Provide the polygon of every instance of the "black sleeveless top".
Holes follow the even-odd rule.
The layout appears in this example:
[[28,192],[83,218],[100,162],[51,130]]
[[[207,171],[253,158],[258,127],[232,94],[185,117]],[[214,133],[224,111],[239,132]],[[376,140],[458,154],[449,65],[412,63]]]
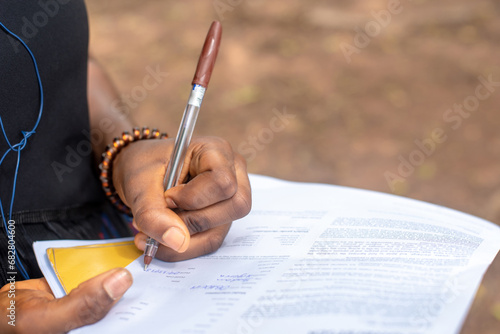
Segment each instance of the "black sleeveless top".
[[[17,251],[25,260],[34,276],[40,275],[31,253],[31,241],[55,238],[97,238],[103,211],[115,221],[117,215],[110,210],[100,187],[89,138],[89,120],[87,98],[88,25],[84,0],[57,0],[49,1],[27,0],[0,0],[0,21],[10,30],[22,38],[32,51],[37,61],[42,81],[45,99],[42,118],[36,131],[28,140],[26,147],[22,150],[13,210],[13,218],[18,226],[16,232]],[[18,143],[23,137],[21,131],[31,131],[37,119],[40,100],[38,84],[33,64],[26,49],[18,42],[0,29],[0,113],[10,144]],[[0,166],[0,194],[4,213],[8,218],[17,153],[11,151]],[[2,225],[1,231],[0,254],[1,279],[6,259],[5,231]],[[0,157],[8,150],[8,144],[0,131]],[[124,235],[122,231],[113,236]]]
[[[42,118],[35,134],[28,139],[28,144],[22,152],[14,208],[15,212],[66,208],[90,202],[102,200],[99,184],[94,172],[87,134],[89,125],[86,89],[88,30],[86,11],[82,0],[58,0],[50,1],[26,0],[20,1],[0,0],[0,20],[5,26],[24,40],[36,57],[44,90],[45,104]],[[32,130],[38,116],[39,104],[38,86],[32,62],[23,46],[3,32],[0,32],[1,61],[0,66],[0,113],[10,143],[18,143],[22,138],[21,130]],[[16,154],[11,152],[0,167],[0,197],[5,210],[10,200],[16,160]],[[0,153],[5,152],[8,147],[4,138],[0,135]],[[42,2],[53,5],[41,6]]]

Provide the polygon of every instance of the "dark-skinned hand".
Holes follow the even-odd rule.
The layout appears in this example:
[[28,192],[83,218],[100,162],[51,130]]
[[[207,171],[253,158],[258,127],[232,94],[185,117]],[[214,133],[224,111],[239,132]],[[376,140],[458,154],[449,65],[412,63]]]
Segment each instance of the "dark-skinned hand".
[[193,139],[189,147],[180,176],[179,185],[164,192],[163,185],[166,169],[174,143],[173,139],[143,140],[135,142],[124,148],[117,156],[113,165],[113,183],[121,199],[132,210],[135,226],[140,232],[135,238],[136,247],[144,251],[147,236],[151,236],[161,244],[155,257],[165,261],[176,261],[192,258],[213,252],[219,248],[228,232],[232,222],[248,214],[251,207],[251,191],[245,161],[239,154],[235,153],[225,140],[215,137],[201,137]]

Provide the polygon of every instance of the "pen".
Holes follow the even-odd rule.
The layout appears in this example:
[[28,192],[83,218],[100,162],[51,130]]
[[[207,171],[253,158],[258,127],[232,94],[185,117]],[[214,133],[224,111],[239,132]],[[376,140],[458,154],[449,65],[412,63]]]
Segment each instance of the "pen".
[[[214,21],[209,30],[202,49],[194,77],[192,83],[192,88],[175,141],[173,152],[166,170],[164,181],[164,187],[165,191],[177,185],[178,180],[192,135],[201,104],[213,70],[220,44],[222,29],[220,22]],[[154,238],[148,237],[144,253],[144,269],[145,271],[156,254],[159,244]]]

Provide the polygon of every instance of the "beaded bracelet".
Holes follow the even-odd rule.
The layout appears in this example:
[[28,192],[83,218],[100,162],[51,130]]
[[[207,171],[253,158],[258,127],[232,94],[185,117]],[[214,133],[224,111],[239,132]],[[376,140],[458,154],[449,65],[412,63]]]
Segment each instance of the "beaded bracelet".
[[147,127],[143,127],[142,130],[138,127],[134,127],[131,134],[127,131],[123,132],[121,136],[114,139],[111,145],[108,145],[105,151],[102,155],[102,161],[98,168],[101,170],[100,177],[103,190],[110,201],[121,211],[128,215],[131,215],[131,210],[122,201],[116,192],[112,182],[112,165],[115,158],[122,149],[134,141],[145,139],[164,139],[169,137],[166,133],[161,133],[156,129],[151,130]]

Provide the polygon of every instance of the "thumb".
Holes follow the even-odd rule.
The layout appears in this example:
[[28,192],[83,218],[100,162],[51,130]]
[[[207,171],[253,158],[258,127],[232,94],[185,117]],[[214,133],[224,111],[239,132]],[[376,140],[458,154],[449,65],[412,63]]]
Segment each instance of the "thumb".
[[167,207],[167,203],[164,197],[161,182],[152,182],[147,185],[145,180],[142,188],[141,188],[138,196],[131,206],[136,226],[142,232],[158,241],[168,247],[179,253],[183,253],[188,249],[190,241],[190,234],[188,229],[180,217],[173,211]]
[[115,268],[80,284],[77,288],[71,291],[69,295],[53,301],[49,306],[45,323],[49,325],[56,332],[62,331],[65,332],[76,328],[95,323],[104,317],[115,303],[119,300],[132,284],[133,280],[132,276],[129,271],[123,268]]

